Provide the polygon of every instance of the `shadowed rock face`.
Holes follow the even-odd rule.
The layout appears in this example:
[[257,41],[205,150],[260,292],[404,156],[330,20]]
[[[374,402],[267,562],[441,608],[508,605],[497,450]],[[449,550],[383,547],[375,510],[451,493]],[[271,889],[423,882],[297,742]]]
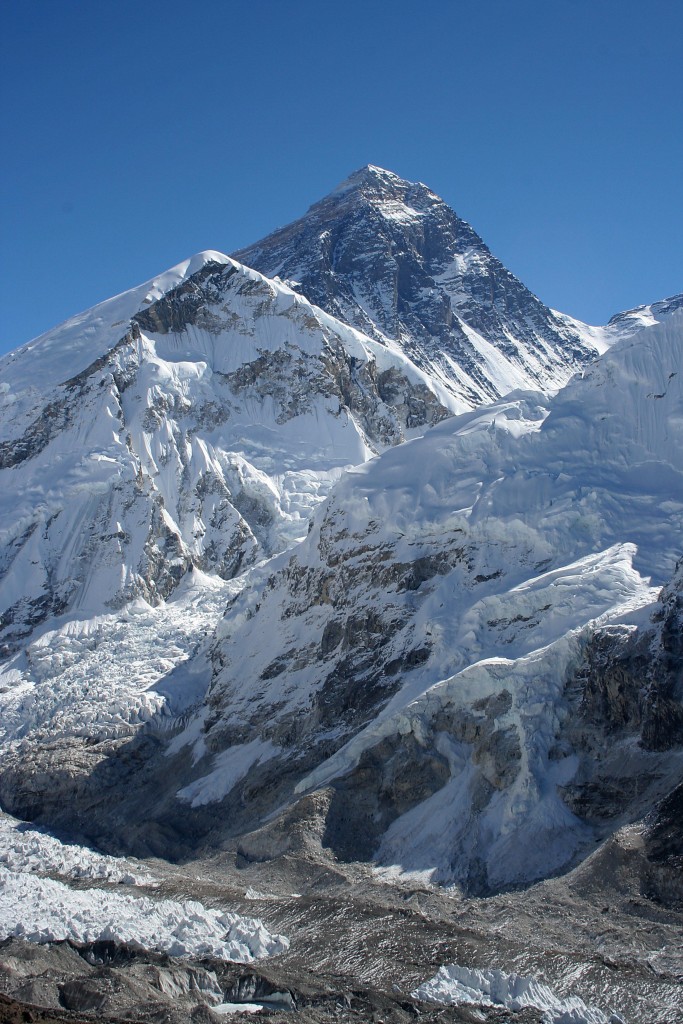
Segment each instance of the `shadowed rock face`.
[[[468,407],[517,387],[554,387],[566,381],[575,368],[596,354],[574,329],[548,309],[495,258],[474,230],[423,184],[405,181],[388,171],[369,166],[359,170],[300,219],[236,254],[236,258],[271,277],[278,275],[320,307],[374,337],[397,339],[415,362],[433,371]],[[473,343],[472,330],[500,356],[497,372]]]
[[622,731],[639,732],[642,747],[649,751],[666,751],[683,743],[683,576],[683,561],[678,564],[672,580],[663,588],[653,618],[652,629],[638,631],[614,630],[598,631],[587,647],[584,664],[579,670],[573,685],[579,684],[582,692],[580,714],[586,722],[601,726],[607,734],[617,735]]
[[683,785],[680,785],[660,803],[645,836],[646,855],[651,866],[655,882],[655,889],[663,903],[672,900],[683,906]]
[[[683,563],[679,563],[671,582],[662,590],[651,628],[633,630],[624,627],[598,630],[586,645],[583,660],[569,680],[566,690],[575,713],[560,735],[558,743],[568,742],[582,753],[581,770],[564,792],[566,802],[575,812],[600,827],[613,820],[632,820],[649,810],[648,797],[667,776],[667,752],[683,748]],[[680,803],[680,785],[662,804],[651,833],[651,850],[668,851],[667,831],[675,820],[674,808]],[[670,855],[681,858],[680,835],[671,833]]]

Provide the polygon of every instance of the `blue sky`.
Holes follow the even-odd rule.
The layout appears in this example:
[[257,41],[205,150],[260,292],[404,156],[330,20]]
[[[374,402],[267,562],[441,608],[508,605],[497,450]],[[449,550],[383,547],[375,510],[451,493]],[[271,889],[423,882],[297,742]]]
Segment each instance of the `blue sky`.
[[683,290],[683,4],[676,0],[390,0],[288,0],[184,0],[5,0],[1,48],[4,156],[0,164],[2,239],[0,352],[14,347],[76,312],[148,278],[201,249],[235,250],[296,217],[356,168],[370,162],[428,184],[477,230],[498,257],[549,305],[598,324],[616,311]]

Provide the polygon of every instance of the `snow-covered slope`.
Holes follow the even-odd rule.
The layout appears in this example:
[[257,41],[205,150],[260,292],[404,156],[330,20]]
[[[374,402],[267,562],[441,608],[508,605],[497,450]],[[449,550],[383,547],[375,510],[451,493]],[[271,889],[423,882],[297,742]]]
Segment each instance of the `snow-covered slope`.
[[611,334],[613,339],[631,336],[643,328],[665,321],[669,316],[677,316],[683,308],[683,293],[682,293],[663,300],[622,312],[612,317],[604,329]]
[[[174,740],[170,753],[193,750],[193,777],[178,791],[189,810],[224,801],[220,812],[236,833],[254,827],[259,817],[307,793],[327,791],[329,802],[323,841],[343,857],[365,857],[483,890],[529,881],[565,867],[606,829],[644,811],[680,780],[683,770],[681,736],[662,742],[645,736],[644,722],[663,693],[668,664],[655,628],[647,625],[660,587],[672,576],[683,536],[683,394],[679,370],[683,332],[680,312],[618,344],[548,403],[539,394],[518,394],[445,423],[345,475],[317,515],[306,541],[262,570],[262,583],[237,597],[225,614],[214,656],[215,673],[207,709]],[[581,728],[571,729],[588,684],[573,686],[597,629],[628,637],[639,627],[650,632],[651,657],[643,675],[653,686],[611,747],[611,777],[624,782],[624,797],[609,811],[578,800],[574,790],[596,755]],[[257,855],[274,842],[265,835],[242,843]],[[604,738],[608,725],[597,720],[592,727]]]
[[314,303],[379,340],[392,339],[458,399],[460,412],[520,388],[552,389],[565,384],[573,372],[605,347],[603,333],[549,310],[495,258],[474,230],[423,184],[405,181],[391,172],[370,165],[358,170],[300,219],[236,254],[238,259],[272,277],[278,275]]
[[447,415],[448,398],[395,347],[391,350],[339,323],[289,290],[217,253],[206,252],[143,285],[74,318],[0,361],[0,641],[5,656],[26,640],[38,624],[66,613],[86,619],[140,597],[154,604],[169,596],[191,565],[226,579],[305,535],[310,513],[342,471]]

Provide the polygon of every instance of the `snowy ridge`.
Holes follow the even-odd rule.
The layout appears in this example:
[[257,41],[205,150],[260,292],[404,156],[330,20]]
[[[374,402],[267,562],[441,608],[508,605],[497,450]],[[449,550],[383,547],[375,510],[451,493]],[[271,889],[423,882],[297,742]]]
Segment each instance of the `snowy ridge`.
[[620,313],[611,318],[606,329],[618,337],[624,337],[631,336],[643,328],[665,321],[669,316],[678,315],[683,308],[683,293],[682,293],[657,302],[637,307]]
[[[13,405],[14,425],[18,432],[22,417],[35,415],[35,400],[41,401],[47,391],[64,383],[65,371],[74,378],[111,351],[124,335],[134,315],[192,277],[208,263],[228,264],[229,258],[220,253],[208,250],[197,254],[150,280],[109,299],[67,320],[51,330],[21,346],[0,359],[0,377],[5,403]],[[11,424],[2,424],[6,430]]]

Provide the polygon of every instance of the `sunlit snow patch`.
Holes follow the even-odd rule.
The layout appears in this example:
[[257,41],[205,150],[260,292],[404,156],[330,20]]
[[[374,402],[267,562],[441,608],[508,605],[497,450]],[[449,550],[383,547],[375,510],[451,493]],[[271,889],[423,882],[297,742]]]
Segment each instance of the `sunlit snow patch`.
[[562,998],[556,995],[551,988],[532,977],[523,977],[513,973],[508,974],[500,970],[476,970],[454,964],[441,967],[435,976],[417,988],[413,993],[413,998],[450,1005],[465,1004],[483,1006],[502,1007],[516,1012],[527,1007],[542,1010],[544,1024],[623,1024],[621,1017],[613,1013],[609,1017],[596,1007],[586,1005],[580,998],[573,996]]
[[255,740],[229,748],[215,757],[215,768],[211,773],[193,782],[179,791],[178,795],[181,799],[190,801],[193,808],[223,799],[241,779],[245,777],[252,766],[271,759],[280,752],[280,748],[268,741]]
[[75,891],[62,883],[23,872],[11,872],[0,866],[0,939],[12,936],[39,943],[66,940],[82,943],[110,941],[180,957],[208,957],[245,963],[282,952],[288,948],[289,940],[283,936],[272,935],[260,920],[206,907],[195,901],[158,900],[101,889]]

